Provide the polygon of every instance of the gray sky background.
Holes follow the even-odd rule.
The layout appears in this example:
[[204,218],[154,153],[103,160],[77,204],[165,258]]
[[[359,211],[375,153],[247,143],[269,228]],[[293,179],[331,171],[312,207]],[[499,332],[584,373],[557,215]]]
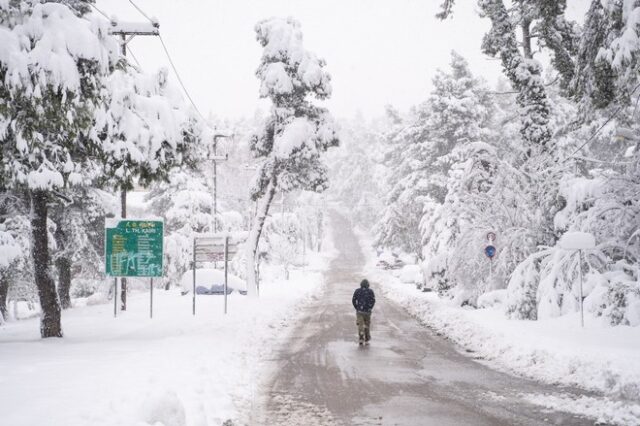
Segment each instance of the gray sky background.
[[[332,76],[333,96],[326,104],[336,117],[351,117],[360,112],[369,117],[381,114],[388,103],[405,110],[425,99],[431,88],[431,79],[438,68],[447,69],[450,50],[455,50],[467,58],[474,73],[484,77],[493,84],[500,74],[500,63],[483,55],[480,50],[481,39],[490,22],[477,16],[476,0],[457,0],[454,19],[441,22],[434,17],[439,9],[439,0],[134,0],[148,15],[157,17],[160,23],[160,31],[186,86],[200,110],[206,115],[210,112],[219,117],[234,118],[253,115],[258,105],[258,83],[254,74],[262,51],[255,39],[253,26],[261,19],[273,16],[293,16],[301,22],[306,48],[327,60],[327,67]],[[129,46],[145,71],[154,71],[159,67],[170,67],[159,41],[153,37],[137,37]],[[108,15],[114,15],[124,21],[145,21],[128,0],[97,0],[98,7]],[[585,0],[570,0],[570,10],[577,15],[584,9]]]

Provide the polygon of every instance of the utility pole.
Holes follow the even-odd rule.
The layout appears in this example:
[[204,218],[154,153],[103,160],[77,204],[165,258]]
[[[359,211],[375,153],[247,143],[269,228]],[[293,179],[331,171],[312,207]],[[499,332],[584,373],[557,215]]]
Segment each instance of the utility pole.
[[[148,23],[123,23],[112,20],[111,23],[110,34],[116,36],[120,36],[121,50],[122,57],[126,58],[126,52],[128,43],[136,36],[142,35],[159,36],[159,24],[156,20]],[[125,182],[122,187],[120,195],[121,203],[121,218],[127,218],[127,183],[125,177]],[[120,278],[121,286],[121,310],[126,312],[127,298],[127,285],[126,278]]]
[[213,137],[213,155],[212,159],[213,163],[213,205],[214,233],[218,233],[218,218],[217,195],[217,163],[220,161],[225,161],[228,159],[226,155],[224,156],[217,156],[217,142],[219,138],[229,138],[233,136],[222,134],[215,134]]

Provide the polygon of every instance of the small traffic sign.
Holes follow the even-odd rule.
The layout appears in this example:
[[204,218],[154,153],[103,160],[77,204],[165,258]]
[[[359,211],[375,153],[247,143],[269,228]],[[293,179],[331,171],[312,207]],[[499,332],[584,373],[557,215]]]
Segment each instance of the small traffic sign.
[[495,246],[491,245],[489,245],[485,247],[484,251],[486,255],[489,259],[491,259],[495,256],[497,251]]

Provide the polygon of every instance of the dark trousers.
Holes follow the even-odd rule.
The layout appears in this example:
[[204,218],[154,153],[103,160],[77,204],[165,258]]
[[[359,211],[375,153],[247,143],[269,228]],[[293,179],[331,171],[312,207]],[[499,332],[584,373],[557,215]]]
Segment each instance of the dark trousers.
[[356,312],[356,323],[358,328],[359,340],[370,341],[370,334],[371,312]]

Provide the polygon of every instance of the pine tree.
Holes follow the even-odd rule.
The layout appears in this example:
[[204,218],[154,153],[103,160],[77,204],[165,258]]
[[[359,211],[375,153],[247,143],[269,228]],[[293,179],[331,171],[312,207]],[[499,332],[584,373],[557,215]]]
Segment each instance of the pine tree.
[[95,129],[102,141],[102,156],[101,161],[105,183],[126,194],[136,182],[144,186],[156,181],[164,180],[172,168],[185,164],[193,165],[201,136],[204,131],[192,112],[176,89],[170,85],[167,79],[167,71],[163,69],[154,74],[143,74],[121,60],[107,79],[104,90],[104,103],[95,123]]
[[566,4],[566,0],[537,0],[537,13],[540,17],[539,22],[533,28],[534,32],[540,34],[540,38],[541,44],[552,52],[551,64],[559,73],[561,77],[561,87],[567,92],[575,76],[575,70],[576,66],[575,62],[579,41],[580,34],[576,24],[566,20],[565,16]]
[[[447,194],[447,181],[451,163],[446,157],[459,145],[483,139],[489,135],[487,128],[492,110],[483,82],[472,75],[464,58],[452,51],[451,72],[438,71],[433,80],[434,90],[426,101],[416,109],[406,125],[394,135],[387,163],[393,169],[390,175],[391,189],[386,201],[387,207],[377,229],[377,243],[386,246],[396,247],[415,254],[420,260],[425,255],[432,260],[436,257],[434,253],[423,253],[423,246],[429,244],[432,231],[427,223],[444,202]],[[401,160],[394,162],[395,157]]]
[[540,64],[532,58],[531,53],[530,38],[527,38],[529,32],[530,20],[527,16],[527,11],[521,9],[522,14],[525,18],[522,22],[524,34],[524,53],[519,50],[514,25],[503,0],[479,0],[478,4],[481,10],[491,21],[492,25],[490,30],[485,36],[482,43],[483,51],[488,55],[500,57],[504,72],[518,92],[517,101],[520,108],[521,120],[521,132],[524,141],[530,145],[529,149],[543,147],[551,140],[551,131],[549,125],[550,108],[546,92],[541,75],[542,71]]
[[101,271],[103,263],[104,243],[104,219],[109,213],[104,205],[103,195],[97,190],[86,185],[77,185],[66,190],[66,194],[72,201],[55,203],[51,210],[51,217],[56,226],[53,235],[56,245],[56,249],[53,259],[58,273],[57,290],[62,309],[71,308],[71,301],[72,279],[77,278],[84,280],[97,280],[101,278]]
[[107,35],[106,22],[91,22],[74,14],[67,6],[53,3],[30,1],[0,3],[0,25],[5,31],[3,51],[12,53],[0,57],[0,136],[2,140],[0,187],[19,187],[28,189],[32,208],[31,228],[33,241],[32,250],[36,284],[42,309],[41,326],[41,337],[61,337],[60,306],[50,268],[49,236],[47,220],[50,202],[63,187],[80,181],[84,166],[99,150],[99,146],[90,133],[95,107],[99,99],[100,77],[106,74],[114,59],[117,46]]
[[324,70],[325,62],[303,48],[300,24],[292,18],[272,18],[258,22],[255,28],[257,39],[263,48],[261,63],[256,73],[260,81],[260,97],[270,99],[272,103],[271,115],[268,119],[262,132],[252,139],[251,150],[261,163],[251,197],[257,204],[257,213],[248,237],[247,286],[250,295],[256,295],[255,265],[260,237],[271,203],[277,191],[287,192],[296,189],[303,189],[322,193],[327,187],[327,171],[320,156],[330,147],[338,145],[338,138],[331,116],[326,109],[315,105],[309,100],[310,96],[322,100],[329,98],[331,94],[330,75]]

